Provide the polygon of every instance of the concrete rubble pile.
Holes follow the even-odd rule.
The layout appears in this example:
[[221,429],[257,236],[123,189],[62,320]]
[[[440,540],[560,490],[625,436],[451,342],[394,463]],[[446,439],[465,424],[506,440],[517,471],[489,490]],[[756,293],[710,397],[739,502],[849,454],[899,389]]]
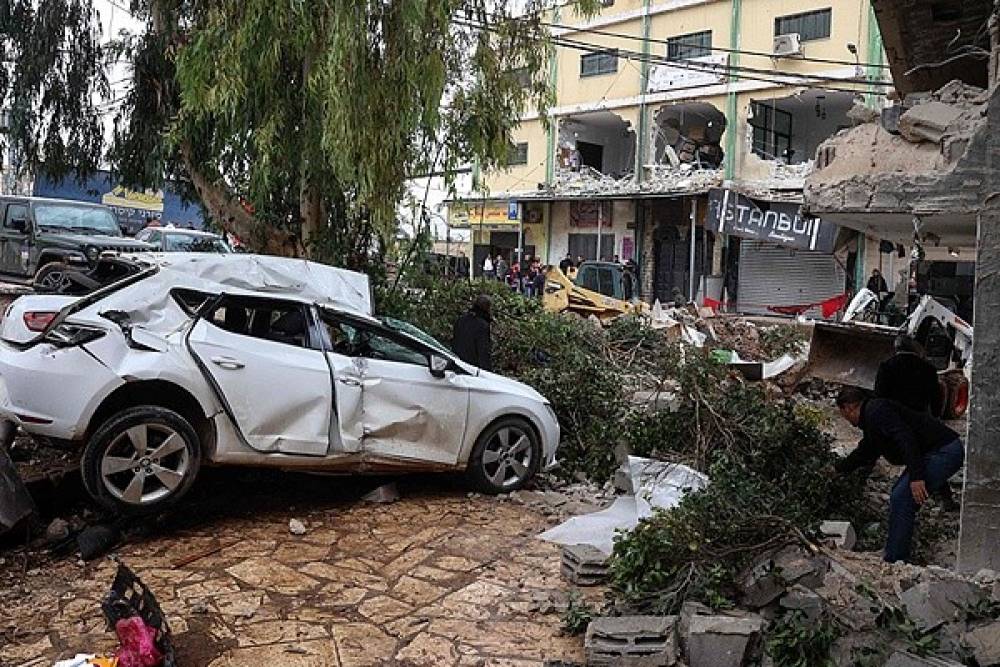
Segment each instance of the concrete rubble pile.
[[[978,200],[967,199],[965,183],[983,178],[988,168],[985,146],[988,129],[985,115],[989,97],[985,90],[954,80],[933,92],[909,94],[894,106],[884,110],[880,118],[840,132],[821,144],[817,152],[817,168],[806,180],[805,194],[810,210],[820,213],[827,211],[903,211],[919,197],[922,210],[959,212],[978,206]],[[877,147],[878,161],[872,159],[872,148]]]
[[890,667],[949,667],[972,664],[982,667],[1000,666],[1000,574],[985,570],[968,579],[943,568],[883,563],[877,553],[856,553],[848,550],[853,544],[853,529],[848,523],[824,522],[820,545],[791,545],[773,550],[757,559],[740,578],[738,607],[714,611],[697,602],[685,601],[678,616],[647,616],[593,619],[585,637],[588,665],[620,664],[703,667],[775,666],[765,647],[773,622],[794,612],[806,628],[832,622],[839,630],[827,664],[848,667],[864,656],[866,664]]

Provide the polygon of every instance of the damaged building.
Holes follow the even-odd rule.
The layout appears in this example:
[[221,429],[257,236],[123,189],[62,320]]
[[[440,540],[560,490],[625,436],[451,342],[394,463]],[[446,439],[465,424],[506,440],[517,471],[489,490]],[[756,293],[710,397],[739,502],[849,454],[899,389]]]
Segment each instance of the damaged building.
[[[824,141],[852,126],[856,106],[878,114],[882,97],[871,94],[874,84],[888,79],[879,32],[866,0],[819,8],[803,0],[775,5],[761,0],[700,0],[682,3],[653,0],[639,9],[608,2],[595,17],[583,18],[568,10],[552,10],[553,35],[600,45],[600,51],[556,45],[549,72],[554,101],[544,117],[526,112],[515,134],[513,155],[506,169],[478,174],[475,192],[450,206],[449,225],[472,230],[468,253],[478,273],[486,256],[516,257],[519,251],[552,265],[566,257],[637,262],[642,299],[667,303],[679,295],[726,310],[753,313],[805,312],[821,318],[831,303],[848,295],[877,263],[877,254],[864,255],[857,249],[878,241],[845,229],[826,248],[765,225],[798,216],[806,176],[814,169],[817,149]],[[727,225],[716,203],[720,192],[730,193],[757,212],[758,227]],[[648,61],[630,54],[650,53]]]

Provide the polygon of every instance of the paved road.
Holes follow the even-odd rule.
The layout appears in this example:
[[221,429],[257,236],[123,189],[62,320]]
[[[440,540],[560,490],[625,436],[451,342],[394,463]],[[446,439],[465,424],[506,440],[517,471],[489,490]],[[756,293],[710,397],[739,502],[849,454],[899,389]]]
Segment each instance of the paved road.
[[[182,667],[257,665],[451,665],[525,667],[549,660],[583,661],[581,638],[560,636],[560,613],[551,604],[565,599],[568,585],[560,578],[558,549],[533,537],[553,521],[522,505],[486,497],[468,497],[463,488],[433,478],[401,484],[403,499],[388,505],[367,504],[356,499],[374,482],[253,473],[249,478],[204,483],[195,499],[182,508],[183,518],[165,533],[123,547],[118,554],[153,590],[171,623]],[[0,665],[50,665],[53,660],[82,652],[114,650],[114,636],[105,630],[98,605],[112,579],[115,565],[107,559],[83,566],[70,559],[49,563],[28,563],[30,575],[0,595]],[[204,552],[219,544],[228,545],[217,553],[177,568],[175,560]],[[302,537],[289,534],[290,518],[300,518],[309,528]],[[8,554],[7,568],[19,561]]]

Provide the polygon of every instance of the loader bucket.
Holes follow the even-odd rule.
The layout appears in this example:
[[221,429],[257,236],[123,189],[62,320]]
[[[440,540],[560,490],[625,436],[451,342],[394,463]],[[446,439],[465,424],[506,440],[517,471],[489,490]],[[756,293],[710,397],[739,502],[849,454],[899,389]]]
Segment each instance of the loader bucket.
[[817,322],[814,327],[810,346],[806,375],[824,380],[873,390],[879,364],[892,356],[895,332],[857,325],[830,324]]

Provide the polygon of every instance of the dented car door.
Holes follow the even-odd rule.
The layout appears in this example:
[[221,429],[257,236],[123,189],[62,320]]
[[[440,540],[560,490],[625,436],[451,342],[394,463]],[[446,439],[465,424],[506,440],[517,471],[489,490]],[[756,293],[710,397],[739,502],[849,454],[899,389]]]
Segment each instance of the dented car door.
[[306,310],[302,305],[272,300],[226,296],[198,321],[189,334],[189,348],[248,444],[257,451],[319,456],[326,455],[330,446],[330,429],[333,394],[329,366],[321,347],[310,340],[310,329]]
[[[429,369],[431,350],[418,343],[375,324],[343,319],[329,322],[334,353],[351,358],[352,368],[341,368],[346,377],[360,379],[362,409],[360,422],[363,453],[380,457],[421,460],[431,463],[455,465],[458,461],[464,439],[468,411],[469,389],[454,370],[445,371],[437,378]],[[342,418],[341,433],[350,426],[346,417]],[[338,405],[342,383],[337,381]],[[345,434],[348,442],[354,434]]]

